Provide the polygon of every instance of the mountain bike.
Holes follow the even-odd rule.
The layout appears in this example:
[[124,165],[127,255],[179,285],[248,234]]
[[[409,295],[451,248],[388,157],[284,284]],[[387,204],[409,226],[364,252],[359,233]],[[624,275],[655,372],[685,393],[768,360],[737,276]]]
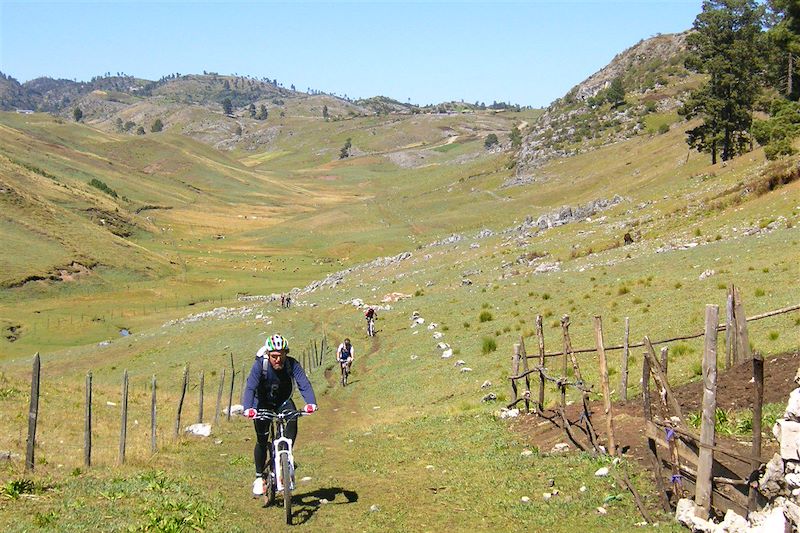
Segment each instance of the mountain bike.
[[278,492],[283,492],[283,501],[287,524],[292,525],[292,506],[291,495],[294,488],[294,471],[295,467],[293,453],[293,440],[285,436],[285,429],[288,422],[307,414],[301,411],[293,410],[278,412],[266,409],[258,409],[254,419],[271,421],[268,432],[270,455],[267,464],[269,472],[265,474],[264,506],[270,505]]
[[350,363],[340,361],[341,373],[341,383],[344,388],[347,385],[350,372]]
[[374,318],[368,318],[367,321],[367,332],[368,336],[372,337],[375,336],[375,322]]

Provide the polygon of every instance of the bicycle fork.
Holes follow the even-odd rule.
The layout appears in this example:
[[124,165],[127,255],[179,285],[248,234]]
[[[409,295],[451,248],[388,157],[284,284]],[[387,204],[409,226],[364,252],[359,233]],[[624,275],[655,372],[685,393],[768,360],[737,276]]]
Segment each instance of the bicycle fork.
[[[288,460],[290,475],[289,483],[290,489],[294,490],[294,462],[292,450],[292,440],[283,436],[274,440],[274,451],[273,456],[274,468],[277,492],[284,490],[285,482],[282,478],[281,457],[285,455]],[[281,449],[281,444],[285,444],[285,448]]]

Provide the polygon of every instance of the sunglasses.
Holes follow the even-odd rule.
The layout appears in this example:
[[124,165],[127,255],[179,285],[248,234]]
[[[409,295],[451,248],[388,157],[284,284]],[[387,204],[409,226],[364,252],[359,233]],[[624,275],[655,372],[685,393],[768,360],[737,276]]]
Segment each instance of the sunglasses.
[[270,359],[274,360],[278,360],[285,356],[285,353],[281,352],[277,352],[275,353],[269,353],[268,355]]

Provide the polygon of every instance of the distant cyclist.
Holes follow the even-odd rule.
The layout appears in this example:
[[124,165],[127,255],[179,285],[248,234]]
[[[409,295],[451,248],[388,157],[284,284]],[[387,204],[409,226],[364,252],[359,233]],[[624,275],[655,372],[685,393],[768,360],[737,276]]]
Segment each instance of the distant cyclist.
[[[312,386],[299,362],[288,355],[289,349],[287,340],[279,333],[267,338],[264,346],[258,350],[242,396],[243,415],[253,420],[257,413],[257,409],[267,409],[277,412],[297,410],[291,397],[293,392],[293,384],[295,382],[306,404],[302,410],[308,414],[317,410],[315,395]],[[264,493],[265,483],[263,476],[269,453],[268,433],[270,420],[254,420],[256,439],[254,450],[254,458],[256,478],[253,484],[253,495],[258,496]],[[286,429],[286,436],[296,443],[297,431],[297,419],[288,422]]]
[[377,317],[377,312],[373,307],[369,307],[365,313],[365,317],[367,322],[367,332],[369,336],[374,336],[374,328],[375,320]]
[[354,356],[354,349],[349,338],[345,338],[343,342],[339,346],[337,350],[337,360],[342,368],[342,371],[346,370],[350,372]]

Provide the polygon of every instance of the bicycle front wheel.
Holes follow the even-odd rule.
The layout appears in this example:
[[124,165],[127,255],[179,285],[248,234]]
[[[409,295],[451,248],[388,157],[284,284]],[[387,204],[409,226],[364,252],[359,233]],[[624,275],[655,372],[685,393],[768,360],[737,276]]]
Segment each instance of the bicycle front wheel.
[[282,454],[280,464],[283,483],[283,490],[284,506],[286,517],[286,523],[291,526],[292,522],[292,513],[291,509],[292,505],[291,498],[291,486],[292,482],[288,454]]

